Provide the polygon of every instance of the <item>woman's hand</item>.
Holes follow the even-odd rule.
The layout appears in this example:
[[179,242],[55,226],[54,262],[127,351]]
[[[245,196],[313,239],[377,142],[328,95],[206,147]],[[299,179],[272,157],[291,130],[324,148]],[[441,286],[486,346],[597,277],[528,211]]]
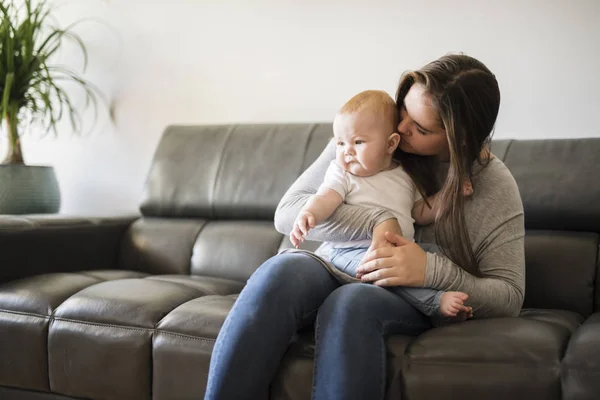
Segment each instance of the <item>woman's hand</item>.
[[[396,246],[395,245],[384,238],[383,240],[373,240],[367,251],[363,257],[361,261],[361,265],[366,262],[366,257],[372,252],[378,249],[387,248],[393,248]],[[361,279],[364,274],[365,273],[362,273],[357,270],[356,277],[357,279]]]
[[389,232],[385,232],[385,238],[396,247],[385,247],[370,251],[366,254],[357,270],[357,274],[363,282],[371,282],[378,286],[404,286],[423,287],[425,280],[426,253],[415,243],[399,235]]
[[[373,231],[372,240],[371,244],[367,250],[361,261],[361,264],[365,262],[365,259],[368,254],[380,248],[384,248],[388,247],[390,248],[395,247],[395,244],[386,239],[386,234],[388,232],[396,234],[402,237],[402,231],[400,226],[396,218],[392,218],[381,223],[375,227]],[[359,273],[357,270],[356,278],[361,280],[363,273]]]

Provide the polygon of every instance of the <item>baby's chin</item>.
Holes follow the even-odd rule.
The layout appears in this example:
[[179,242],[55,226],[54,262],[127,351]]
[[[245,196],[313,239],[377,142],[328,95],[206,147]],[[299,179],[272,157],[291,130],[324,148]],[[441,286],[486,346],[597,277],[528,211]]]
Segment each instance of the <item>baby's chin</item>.
[[362,167],[360,164],[356,163],[350,163],[345,166],[345,170],[351,174],[355,176],[362,177],[368,177],[376,174],[379,171],[371,171]]

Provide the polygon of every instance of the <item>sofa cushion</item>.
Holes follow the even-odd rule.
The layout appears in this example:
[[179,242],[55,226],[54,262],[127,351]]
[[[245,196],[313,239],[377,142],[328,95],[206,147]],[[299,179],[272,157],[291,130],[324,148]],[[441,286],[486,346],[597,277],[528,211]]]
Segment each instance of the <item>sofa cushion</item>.
[[594,290],[597,271],[596,264],[599,235],[595,233],[559,231],[542,231],[528,230],[525,237],[526,273],[526,286],[524,308],[541,308],[570,310],[585,316],[590,315],[594,308]]
[[242,285],[258,267],[269,258],[275,255],[282,246],[282,242],[289,240],[276,231],[272,221],[211,221],[196,219],[176,219],[143,217],[135,222],[128,231],[121,247],[119,262],[121,268],[137,270],[152,274],[178,274],[187,275],[191,274],[237,281]]
[[127,231],[121,245],[118,261],[118,265],[123,269],[141,271],[152,274],[181,274],[190,275],[190,262],[193,246],[199,233],[206,223],[206,220],[196,219],[173,219],[144,217],[134,222]]
[[0,286],[0,310],[47,316],[51,315],[58,306],[69,297],[75,293],[87,287],[101,282],[102,280],[94,277],[81,274],[65,273],[39,275],[11,282]]
[[191,273],[197,275],[218,277],[245,282],[262,263],[276,254],[281,245],[283,236],[275,230],[272,221],[218,221],[207,224],[198,236],[194,245],[191,263]]
[[403,373],[404,388],[407,398],[437,398],[460,397],[464,399],[505,399],[510,398],[561,399],[561,387],[560,364],[569,339],[583,319],[579,314],[560,310],[523,310],[521,317],[474,320],[427,331],[410,344],[406,357]]
[[145,279],[154,280],[167,281],[192,288],[200,292],[204,295],[223,295],[236,294],[240,292],[244,286],[242,282],[219,278],[202,276],[172,275],[157,275],[153,276],[149,276]]
[[573,335],[566,352],[563,362],[563,392],[565,400],[593,400],[597,399],[600,392],[600,313],[595,313],[587,319],[580,329]]
[[177,345],[163,347],[168,340],[186,338],[201,346],[200,351],[206,356],[193,358],[200,378],[206,369],[215,338],[237,294],[243,287],[244,283],[220,278],[178,275],[160,275],[148,276],[140,272],[100,270],[69,274],[60,273],[37,276],[0,285],[0,353],[7,362],[0,362],[0,385],[42,391],[49,391],[75,397],[101,399],[125,398],[130,399],[147,399],[152,391],[150,370],[155,372],[156,384],[165,381],[161,367],[166,366],[165,377],[173,376],[173,371],[179,371],[180,358],[162,362],[161,352],[176,353]]
[[[155,385],[161,382],[162,370],[171,377],[175,371],[180,372],[180,360],[161,361],[163,345],[171,339],[187,338],[200,347],[188,354],[197,357],[191,362],[203,368],[190,372],[200,378],[209,358],[216,335],[235,299],[225,295],[239,292],[244,285],[239,282],[209,277],[168,275],[103,282],[85,289],[67,299],[56,311],[48,335],[50,382],[53,391],[71,396],[98,399],[122,398],[133,399],[147,399],[153,390],[152,376],[156,379]],[[209,306],[215,301],[224,303],[225,307],[221,309]],[[166,352],[170,354],[179,347],[175,345]],[[198,351],[205,353],[206,357],[198,357]]]
[[215,340],[228,314],[236,299],[237,295],[220,296],[209,295],[191,300],[181,305],[172,311],[157,325],[152,350],[153,369],[152,374],[152,387],[153,399],[157,400],[177,398],[202,398],[206,387],[210,359]]
[[153,328],[167,313],[180,304],[202,294],[201,292],[189,287],[170,282],[147,279],[124,279],[113,281],[108,281],[96,284],[80,291],[69,298],[58,307],[54,314],[55,319],[61,319],[106,324],[111,324],[145,328]]
[[145,274],[131,271],[87,271],[82,273],[62,273],[39,275],[7,283],[0,285],[0,352],[2,356],[0,363],[0,385],[44,391],[50,390],[48,378],[48,331],[52,314],[65,300],[85,288],[107,280],[124,278],[145,276]]

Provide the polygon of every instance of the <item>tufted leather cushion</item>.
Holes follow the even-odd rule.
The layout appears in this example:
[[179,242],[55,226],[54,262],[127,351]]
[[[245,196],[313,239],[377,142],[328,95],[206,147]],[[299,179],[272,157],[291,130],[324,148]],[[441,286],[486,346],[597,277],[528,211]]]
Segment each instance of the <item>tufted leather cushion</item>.
[[[203,393],[208,363],[214,340],[237,294],[242,290],[243,283],[222,278],[178,275],[162,275],[154,276],[132,271],[88,271],[81,273],[41,275],[0,285],[0,353],[12,363],[0,363],[0,385],[55,392],[75,397],[102,399],[124,398],[131,399],[147,399],[151,390],[169,397],[168,393],[173,384],[182,379],[192,379],[199,384],[190,388]],[[187,360],[196,367],[181,375],[180,365]],[[178,353],[183,341],[192,347],[184,347],[183,353]],[[198,358],[198,352],[205,355]]]
[[427,331],[412,342],[407,352],[403,372],[406,398],[424,399],[451,398],[474,399],[560,399],[560,364],[569,339],[582,321],[581,316],[572,312],[555,310],[523,310],[520,318],[502,318],[486,320],[476,320]]
[[245,282],[262,263],[277,253],[282,241],[282,235],[275,230],[272,222],[262,221],[244,222],[224,221],[207,224],[198,236],[193,249],[191,273],[200,275],[220,277]]
[[597,399],[600,392],[600,313],[594,313],[573,336],[566,351],[562,366],[563,380],[563,391],[565,400],[590,400]]
[[167,128],[156,152],[148,178],[141,210],[145,216],[272,220],[277,203],[290,185],[311,161],[305,160],[305,154],[314,159],[322,150],[327,139],[333,136],[330,124],[259,124],[253,125],[174,126]]
[[585,316],[590,315],[594,308],[594,288],[597,272],[596,263],[599,235],[595,233],[581,232],[549,231],[536,231],[530,230],[526,232],[525,243],[526,265],[526,289],[524,306],[531,308],[542,308],[561,309],[573,311]]
[[505,158],[505,163],[517,181],[523,202],[527,229],[570,230],[596,232],[600,231],[600,188],[598,174],[598,159],[600,152],[600,138],[586,138],[584,139],[538,140],[521,140],[512,142]]
[[198,219],[168,219],[145,217],[134,222],[127,231],[121,244],[118,262],[119,268],[143,271],[152,274],[189,274],[192,248],[199,233],[207,221]]
[[58,307],[67,299],[86,287],[108,280],[121,278],[125,276],[134,277],[145,275],[135,272],[124,273],[120,271],[99,271],[97,276],[85,274],[52,274],[40,275],[0,285],[0,345],[0,353],[4,359],[12,360],[8,363],[4,362],[0,363],[0,385],[46,391],[50,390],[48,362],[48,331],[53,314]]
[[171,312],[158,324],[153,349],[153,359],[154,363],[152,388],[154,399],[191,398],[201,398],[205,390],[208,374],[208,368],[214,342],[237,296],[232,294],[227,296],[206,296],[195,299],[183,304]]

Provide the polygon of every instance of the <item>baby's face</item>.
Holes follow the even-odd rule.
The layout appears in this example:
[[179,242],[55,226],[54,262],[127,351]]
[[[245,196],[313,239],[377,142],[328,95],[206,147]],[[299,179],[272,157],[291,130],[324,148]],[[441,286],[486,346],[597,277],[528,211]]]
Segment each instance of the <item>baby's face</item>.
[[383,120],[380,116],[376,116],[366,110],[347,114],[338,114],[335,119],[333,127],[336,144],[336,162],[346,171],[357,176],[365,177],[377,174],[387,167],[391,158],[388,139],[393,132],[389,131],[390,124]]

